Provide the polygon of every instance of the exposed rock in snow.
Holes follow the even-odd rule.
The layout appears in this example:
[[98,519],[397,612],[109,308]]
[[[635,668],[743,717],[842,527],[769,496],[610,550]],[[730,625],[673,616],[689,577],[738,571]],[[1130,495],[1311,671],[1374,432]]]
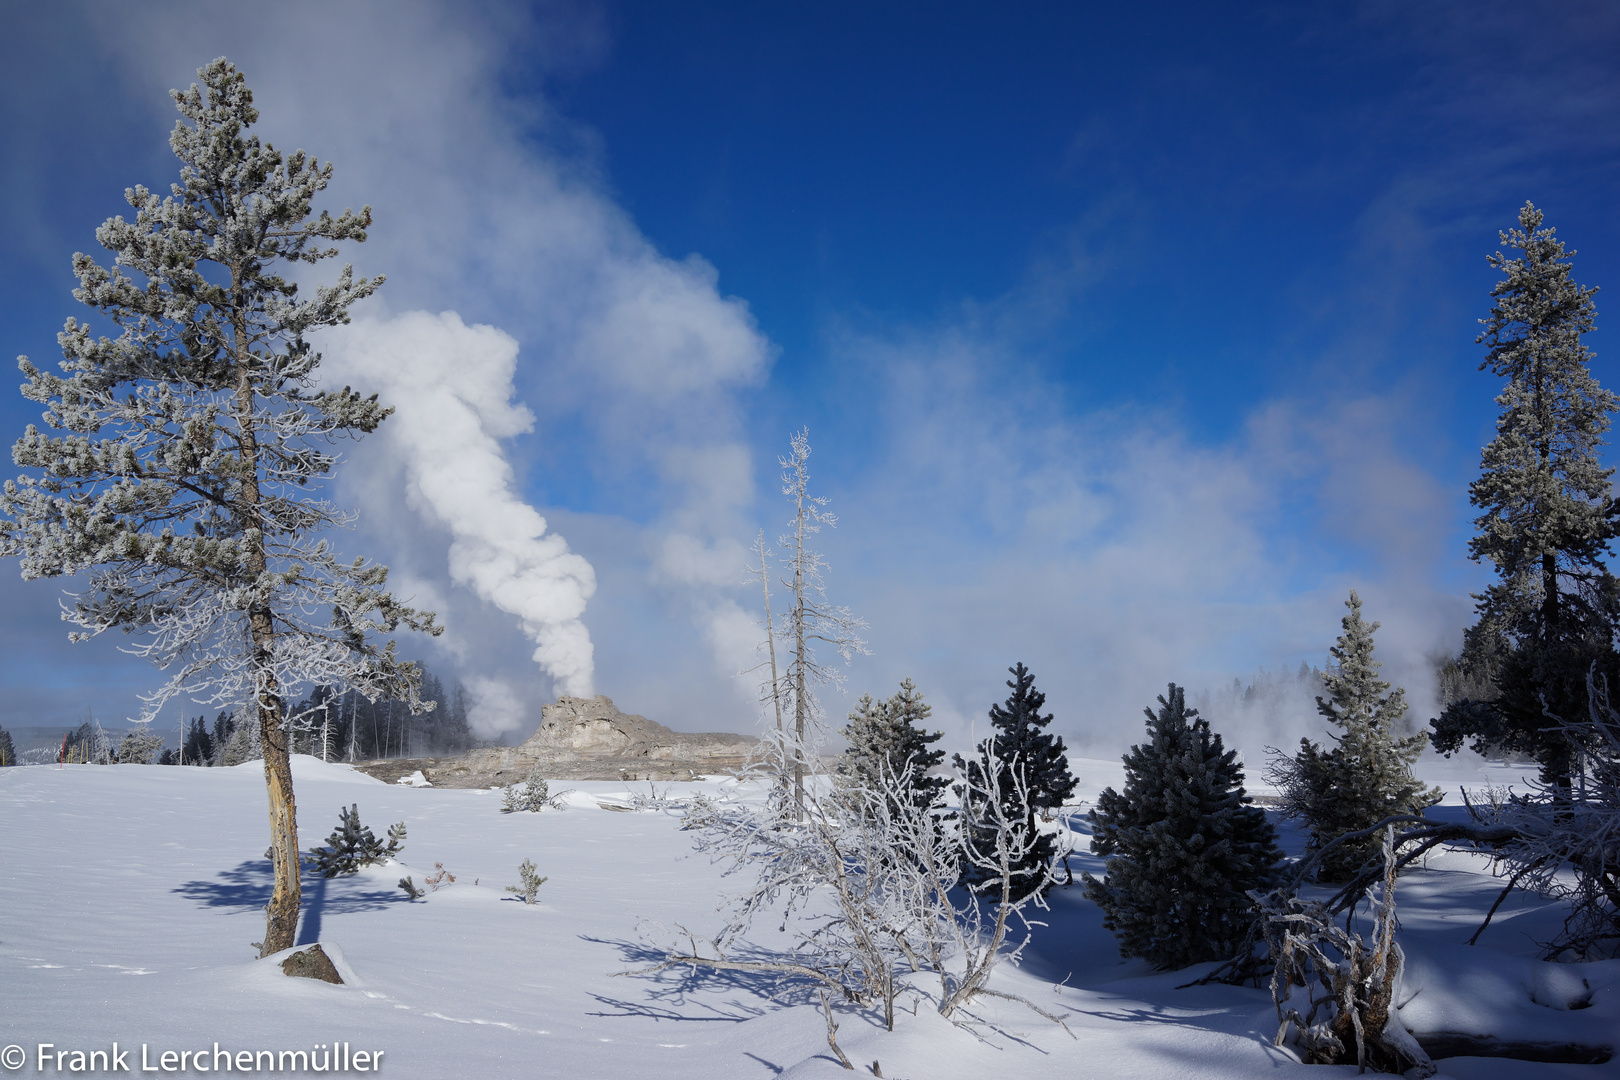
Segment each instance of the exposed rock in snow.
[[343,981],[332,962],[326,955],[320,944],[314,944],[305,950],[293,953],[281,962],[282,971],[289,976],[315,979],[341,985]]

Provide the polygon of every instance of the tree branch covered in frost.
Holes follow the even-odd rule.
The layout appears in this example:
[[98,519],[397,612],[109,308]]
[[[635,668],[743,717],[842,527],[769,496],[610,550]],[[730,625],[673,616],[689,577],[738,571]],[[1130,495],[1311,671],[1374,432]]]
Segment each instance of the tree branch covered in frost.
[[[805,785],[805,816],[793,823],[785,789],[774,782],[784,766],[806,759],[801,745],[788,736],[773,740],[753,776],[769,791],[765,801],[707,800],[688,811],[700,851],[729,864],[727,873],[748,877],[748,886],[728,900],[729,918],[713,939],[701,947],[693,934],[642,975],[685,965],[805,980],[863,1006],[881,1006],[886,1024],[892,1029],[895,1001],[903,993],[925,994],[910,976],[927,975],[937,979],[936,1005],[940,1014],[960,1024],[975,1021],[964,1007],[978,995],[1015,999],[1059,1023],[1062,1018],[986,986],[998,962],[1017,962],[1045,905],[1040,890],[1021,894],[1023,861],[1040,839],[1030,824],[1029,791],[1015,762],[1001,761],[987,750],[975,761],[978,780],[958,777],[967,811],[951,811],[939,797],[928,803],[915,800],[909,772],[884,772],[875,791],[864,785],[837,785],[819,769]],[[779,917],[793,943],[780,954],[745,959],[737,955],[738,947],[758,917]],[[977,895],[961,886],[963,870],[971,865],[999,884]],[[994,797],[997,783],[1016,794],[1012,801]]]
[[[795,516],[788,522],[794,531],[779,538],[778,545],[786,551],[790,576],[780,582],[792,592],[793,605],[781,616],[781,630],[768,626],[772,651],[777,634],[790,644],[789,663],[778,682],[774,664],[770,698],[779,704],[784,693],[790,693],[793,704],[793,745],[811,757],[818,751],[823,724],[813,688],[817,683],[841,687],[844,673],[817,660],[817,644],[831,646],[847,663],[855,655],[869,652],[859,634],[866,624],[847,609],[828,603],[823,573],[828,566],[821,554],[807,546],[807,540],[824,527],[835,527],[836,516],[826,511],[827,497],[809,495],[808,460],[811,452],[806,429],[792,435],[790,457],[778,459],[782,469],[783,493],[795,502]],[[782,778],[791,773],[794,779],[795,813],[802,818],[805,812],[804,784],[808,757],[781,761]],[[762,547],[761,574],[766,573]]]

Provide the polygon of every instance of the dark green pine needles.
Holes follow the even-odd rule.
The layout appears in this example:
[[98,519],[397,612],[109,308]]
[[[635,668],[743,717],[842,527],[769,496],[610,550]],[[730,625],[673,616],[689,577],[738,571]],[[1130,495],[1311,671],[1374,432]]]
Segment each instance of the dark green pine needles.
[[1241,765],[1195,709],[1186,709],[1183,689],[1171,683],[1157,713],[1146,709],[1148,741],[1133,747],[1125,757],[1125,793],[1104,789],[1089,817],[1093,827],[1092,851],[1107,859],[1104,879],[1085,874],[1086,895],[1105,910],[1104,925],[1115,933],[1123,956],[1144,958],[1164,971],[1229,956],[1239,946],[1254,917],[1247,891],[1268,885],[1281,857],[1273,827],[1245,795]]
[[[1054,715],[1041,713],[1046,697],[1034,687],[1034,675],[1020,662],[1008,670],[1015,678],[1005,684],[1013,691],[1002,705],[992,705],[988,713],[995,732],[978,748],[1008,765],[996,779],[997,798],[1009,822],[1023,818],[1029,833],[1038,835],[1015,874],[1014,900],[1048,887],[1048,871],[1056,852],[1055,836],[1038,828],[1036,815],[1057,810],[1070,798],[1077,783],[1068,768],[1063,738],[1046,730]],[[964,771],[974,789],[986,786],[978,761],[966,761],[958,754],[952,759],[958,770]],[[965,883],[977,889],[992,881],[985,870],[969,865],[964,872]],[[969,840],[983,853],[994,848],[987,828],[970,828]],[[1021,805],[1015,775],[1022,776],[1027,805]]]

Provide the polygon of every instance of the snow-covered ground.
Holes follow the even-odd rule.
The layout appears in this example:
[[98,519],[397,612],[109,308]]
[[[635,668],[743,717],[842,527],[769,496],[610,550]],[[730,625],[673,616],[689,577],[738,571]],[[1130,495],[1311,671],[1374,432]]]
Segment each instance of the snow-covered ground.
[[[379,836],[396,820],[409,826],[402,862],[334,880],[306,877],[300,942],[320,941],[339,964],[346,986],[284,977],[274,960],[255,960],[269,885],[265,792],[259,763],[216,769],[140,766],[0,768],[0,1043],[22,1046],[28,1061],[15,1075],[56,1075],[57,1057],[39,1073],[38,1044],[85,1053],[118,1045],[133,1075],[168,1051],[280,1051],[332,1047],[382,1052],[381,1073],[414,1077],[704,1078],[847,1077],[828,1049],[820,1006],[805,995],[774,999],[752,978],[672,971],[656,978],[619,975],[659,957],[660,925],[716,929],[718,898],[736,883],[696,856],[675,815],[605,810],[630,793],[624,784],[580,783],[564,811],[501,815],[499,793],[384,784],[339,765],[294,759],[302,843],[318,845],[352,802]],[[1329,1076],[1354,1070],[1303,1066],[1270,1043],[1278,1025],[1268,991],[1224,986],[1175,989],[1190,978],[1123,961],[1079,887],[1055,889],[1049,918],[1018,969],[1000,968],[994,985],[1065,1014],[1072,1036],[1016,1004],[994,1001],[976,1008],[989,1023],[970,1033],[921,1008],[886,1032],[871,1014],[841,1012],[839,1043],[862,1070],[892,1078]],[[1511,898],[1477,947],[1464,945],[1500,888],[1478,857],[1451,852],[1402,879],[1398,896],[1411,970],[1402,1014],[1419,1030],[1487,1034],[1512,1041],[1612,1044],[1620,1034],[1620,962],[1563,967],[1534,962],[1535,940],[1552,936],[1560,911],[1530,895]],[[1438,1063],[1454,1077],[1620,1077],[1620,1062],[1577,1066],[1454,1056]],[[1451,769],[1430,779],[1476,787],[1518,779],[1512,771],[1436,762]],[[1074,761],[1084,800],[1122,779],[1118,762]],[[549,878],[533,907],[504,892],[527,857]],[[413,903],[394,884],[409,873],[419,886],[440,862],[457,880]],[[1073,868],[1100,871],[1080,835]],[[671,786],[677,793],[723,786],[718,782]]]

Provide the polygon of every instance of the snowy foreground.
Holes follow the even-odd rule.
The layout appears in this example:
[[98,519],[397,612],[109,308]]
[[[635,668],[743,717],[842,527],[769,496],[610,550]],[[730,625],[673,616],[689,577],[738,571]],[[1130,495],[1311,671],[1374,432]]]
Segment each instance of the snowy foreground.
[[[862,1069],[846,1073],[828,1050],[820,1006],[806,994],[774,998],[752,978],[672,971],[653,978],[615,975],[657,959],[674,923],[712,932],[721,893],[736,886],[691,849],[675,815],[608,811],[630,793],[624,784],[581,783],[563,811],[501,815],[499,793],[390,786],[341,766],[294,758],[302,844],[319,845],[350,802],[378,835],[402,819],[410,832],[398,864],[331,881],[306,876],[300,943],[320,940],[347,981],[341,986],[283,976],[275,960],[255,960],[269,885],[265,792],[259,763],[216,769],[134,766],[0,768],[0,1043],[22,1046],[28,1061],[11,1075],[56,1075],[56,1056],[39,1072],[38,1043],[60,1050],[107,1051],[116,1042],[132,1075],[167,1051],[260,1050],[383,1051],[380,1073],[411,1077],[742,1078],[870,1076],[874,1060],[892,1078],[1336,1076],[1354,1069],[1302,1065],[1270,1043],[1278,1025],[1268,991],[1221,986],[1175,989],[1205,969],[1165,975],[1121,959],[1079,887],[1054,889],[1049,919],[1018,969],[1000,968],[993,985],[1065,1014],[1073,1035],[1011,1002],[980,999],[976,1032],[949,1025],[924,1005],[887,1033],[874,1016],[843,1010],[838,1042]],[[1516,1041],[1612,1044],[1620,1040],[1620,963],[1551,966],[1528,959],[1557,926],[1559,910],[1533,897],[1513,896],[1476,948],[1464,945],[1501,886],[1476,856],[1447,853],[1401,881],[1398,897],[1410,966],[1401,1012],[1418,1032],[1451,1031]],[[1620,1077],[1620,1060],[1588,1066],[1453,1056],[1438,1061],[1445,1077]],[[549,878],[532,908],[503,891],[527,857]],[[1118,763],[1075,761],[1084,800],[1123,778]],[[457,880],[413,903],[394,885],[407,872],[420,886],[439,861]],[[1101,872],[1079,835],[1073,867]],[[676,794],[725,784],[669,785]],[[774,926],[762,926],[756,941],[769,946]]]

